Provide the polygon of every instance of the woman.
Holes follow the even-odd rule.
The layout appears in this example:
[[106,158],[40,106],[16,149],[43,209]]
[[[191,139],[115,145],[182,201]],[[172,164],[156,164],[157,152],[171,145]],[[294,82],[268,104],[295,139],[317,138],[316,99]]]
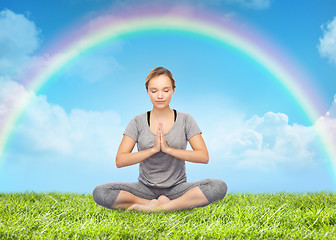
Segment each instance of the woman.
[[[145,212],[178,210],[204,206],[221,199],[225,197],[227,190],[225,182],[215,179],[209,179],[188,183],[186,181],[185,161],[208,164],[209,158],[207,148],[201,134],[202,133],[197,124],[191,115],[170,108],[169,104],[175,91],[175,81],[170,71],[162,67],[154,68],[148,75],[145,84],[148,94],[153,105],[152,110],[134,117],[127,126],[116,156],[116,164],[118,168],[139,163],[139,177],[137,183],[108,183],[97,186],[93,192],[93,197],[97,204],[112,209],[136,210]],[[138,152],[131,153],[137,142]],[[186,150],[188,140],[193,150]]]

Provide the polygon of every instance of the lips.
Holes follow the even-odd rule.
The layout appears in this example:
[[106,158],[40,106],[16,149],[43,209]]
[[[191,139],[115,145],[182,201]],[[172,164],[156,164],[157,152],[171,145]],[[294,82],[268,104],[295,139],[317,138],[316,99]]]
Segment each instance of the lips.
[[156,101],[156,103],[161,104],[162,104],[166,101]]

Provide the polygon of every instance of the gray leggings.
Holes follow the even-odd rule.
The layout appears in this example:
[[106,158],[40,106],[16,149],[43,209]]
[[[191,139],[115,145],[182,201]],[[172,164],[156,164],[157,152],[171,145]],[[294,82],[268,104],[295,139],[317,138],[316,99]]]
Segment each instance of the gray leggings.
[[97,204],[107,208],[113,209],[113,205],[119,194],[120,190],[126,191],[138,197],[150,200],[153,199],[157,199],[160,195],[164,195],[172,200],[177,198],[181,196],[186,192],[192,188],[199,187],[202,192],[205,196],[209,202],[209,204],[222,199],[225,197],[227,190],[227,186],[225,182],[221,180],[215,179],[206,179],[201,181],[186,183],[188,182],[184,182],[175,186],[167,188],[160,188],[150,187],[140,182],[132,183],[114,182],[116,183],[106,183],[98,186],[94,189],[93,194],[93,198]]

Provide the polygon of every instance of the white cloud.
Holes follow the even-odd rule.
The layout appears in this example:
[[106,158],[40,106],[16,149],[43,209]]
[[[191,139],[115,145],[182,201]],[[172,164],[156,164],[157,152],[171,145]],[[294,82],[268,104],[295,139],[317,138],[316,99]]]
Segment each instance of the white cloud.
[[322,25],[321,27],[323,31],[323,37],[319,39],[320,43],[318,47],[321,56],[326,57],[333,63],[336,64],[336,16],[332,21],[325,25]]
[[[121,120],[119,115],[112,111],[97,112],[75,109],[68,113],[60,106],[48,103],[45,96],[37,96],[33,95],[32,100],[16,129],[15,134],[17,141],[13,142],[11,155],[35,155],[38,162],[41,157],[50,156],[59,156],[59,159],[66,158],[89,161],[113,161],[119,144],[122,137],[123,126],[121,126]],[[22,85],[10,80],[2,78],[0,82],[1,89],[0,94],[0,118],[4,119],[9,110],[12,106],[12,97],[18,98],[28,94]]]
[[231,128],[219,128],[218,125],[226,126],[229,124],[225,120],[217,123],[216,127],[206,130],[211,132],[210,137],[206,140],[209,147],[209,151],[213,154],[213,158],[233,165],[240,168],[252,168],[256,170],[269,170],[307,167],[317,163],[316,157],[317,153],[315,151],[318,147],[312,149],[312,145],[316,144],[316,135],[313,127],[307,127],[296,124],[292,125],[288,125],[288,116],[282,113],[267,112],[263,117],[255,116],[245,121],[239,119],[240,124],[236,125],[231,125]]
[[27,62],[31,54],[36,50],[39,45],[39,31],[36,27],[34,23],[21,14],[16,14],[9,10],[0,11],[0,75],[12,75],[17,73],[22,65]]
[[[14,13],[9,10],[2,10],[0,14],[0,122],[0,130],[4,125],[4,121],[15,105],[19,105],[28,98],[31,98],[29,106],[26,110],[15,130],[15,139],[8,149],[8,154],[17,159],[34,159],[38,162],[44,158],[81,160],[94,161],[113,161],[124,129],[121,125],[120,115],[112,111],[97,112],[74,109],[67,113],[61,106],[49,103],[46,96],[37,96],[33,93],[26,90],[24,77],[34,73],[36,69],[44,68],[50,56],[38,56],[32,55],[39,45],[39,32],[34,23],[23,15]],[[72,64],[76,67],[65,72],[71,77],[79,77],[91,82],[106,78],[121,67],[110,54],[112,52],[120,51],[120,42],[109,48],[109,53],[101,54],[82,59]],[[20,83],[13,81],[20,73],[23,77]]]
[[13,104],[17,104],[20,98],[18,97],[23,96],[24,96],[29,93],[27,93],[23,86],[19,85],[17,82],[11,81],[9,77],[1,77],[0,75],[0,116],[3,116],[10,112]]
[[231,4],[235,4],[243,6],[243,7],[250,8],[258,10],[265,9],[269,7],[270,5],[270,0],[224,0],[225,3]]

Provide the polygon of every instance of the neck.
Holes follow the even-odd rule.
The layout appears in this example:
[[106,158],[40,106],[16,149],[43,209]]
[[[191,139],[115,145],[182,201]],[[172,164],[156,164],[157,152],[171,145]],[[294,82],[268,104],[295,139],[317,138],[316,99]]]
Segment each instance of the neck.
[[168,106],[168,107],[161,109],[160,109],[153,107],[152,111],[151,109],[151,113],[154,117],[155,116],[159,118],[164,118],[169,117],[173,110]]

